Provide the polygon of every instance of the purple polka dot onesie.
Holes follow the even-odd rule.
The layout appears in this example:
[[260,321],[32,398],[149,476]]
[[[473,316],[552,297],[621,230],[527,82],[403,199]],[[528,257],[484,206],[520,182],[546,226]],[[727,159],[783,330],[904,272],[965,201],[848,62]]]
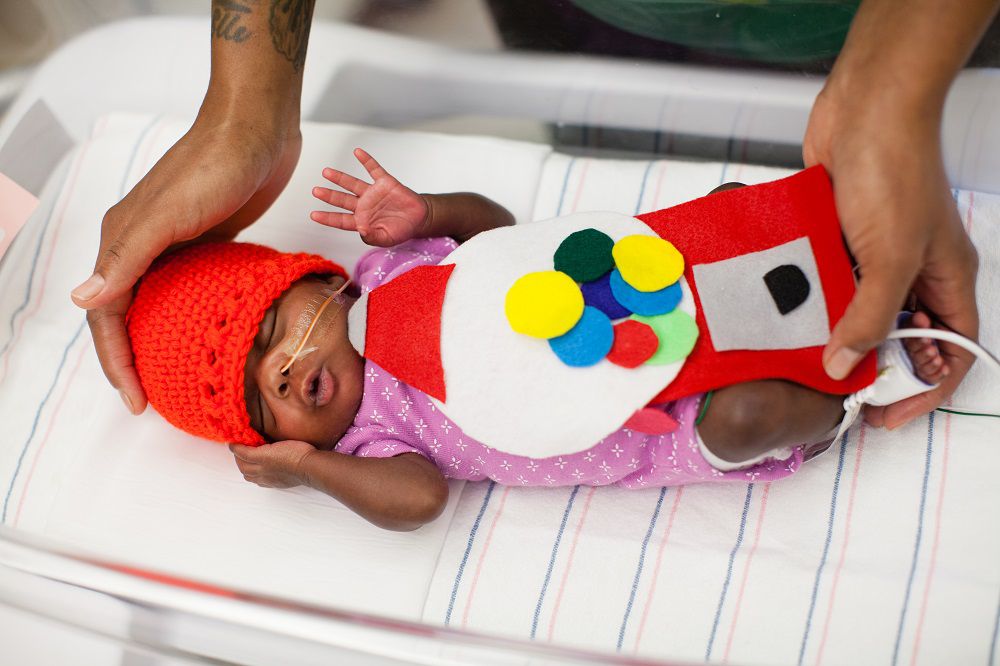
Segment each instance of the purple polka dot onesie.
[[[363,396],[357,416],[335,448],[337,452],[365,457],[389,457],[413,452],[432,460],[446,477],[474,481],[490,479],[504,485],[561,486],[582,484],[593,485],[616,485],[627,488],[658,487],[710,481],[770,481],[790,476],[804,461],[801,447],[794,448],[788,460],[767,460],[748,468],[723,472],[713,467],[702,454],[694,426],[703,397],[702,393],[661,406],[679,424],[676,430],[666,435],[647,435],[622,427],[588,449],[573,454],[535,459],[506,453],[467,436],[435,406],[427,395],[405,384],[371,361],[365,360]],[[458,246],[450,237],[412,240],[395,247],[370,251],[361,258],[355,272],[355,281],[364,293],[417,266],[438,263]]]

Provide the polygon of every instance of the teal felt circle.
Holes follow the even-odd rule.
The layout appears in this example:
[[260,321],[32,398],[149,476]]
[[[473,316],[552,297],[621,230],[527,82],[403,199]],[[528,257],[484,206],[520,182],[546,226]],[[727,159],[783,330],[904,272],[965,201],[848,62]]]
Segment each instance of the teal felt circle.
[[609,272],[615,266],[612,251],[615,242],[606,234],[591,227],[572,233],[563,240],[554,254],[554,270],[564,272],[578,282],[588,282],[596,279]]
[[597,308],[586,306],[583,315],[575,326],[566,334],[549,340],[550,347],[564,364],[574,367],[585,367],[594,365],[604,358],[611,349],[614,339],[613,327],[610,319]]
[[646,316],[653,316],[665,314],[674,310],[681,301],[683,294],[679,281],[659,290],[650,292],[643,292],[636,289],[627,283],[616,268],[610,275],[610,287],[615,300],[624,307],[636,314]]

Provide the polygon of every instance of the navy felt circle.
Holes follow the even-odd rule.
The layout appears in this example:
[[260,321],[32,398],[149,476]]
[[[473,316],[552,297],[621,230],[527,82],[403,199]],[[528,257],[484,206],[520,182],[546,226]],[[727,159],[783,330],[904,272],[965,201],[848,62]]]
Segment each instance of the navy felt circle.
[[673,311],[680,302],[683,294],[679,281],[668,286],[663,289],[651,292],[642,292],[629,285],[624,279],[616,268],[610,274],[610,287],[615,299],[623,306],[636,314],[647,316],[661,315]]
[[620,304],[615,298],[611,290],[610,281],[610,272],[592,281],[583,283],[581,287],[585,304],[596,308],[604,312],[610,319],[615,320],[628,317],[633,313]]
[[614,340],[613,326],[608,316],[594,307],[586,306],[582,316],[576,325],[568,333],[549,340],[550,347],[564,364],[575,367],[584,367],[593,365],[603,359],[610,350]]

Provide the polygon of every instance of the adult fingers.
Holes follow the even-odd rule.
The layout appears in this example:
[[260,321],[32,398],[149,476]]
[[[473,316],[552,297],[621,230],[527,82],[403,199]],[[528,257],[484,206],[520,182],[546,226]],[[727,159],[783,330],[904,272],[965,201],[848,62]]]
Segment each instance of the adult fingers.
[[134,366],[134,361],[129,339],[125,325],[125,315],[131,301],[131,293],[126,293],[102,307],[88,310],[87,319],[101,366],[109,382],[118,390],[127,408],[134,414],[142,413],[146,407],[147,399]]
[[356,210],[358,199],[357,197],[347,193],[322,187],[314,187],[312,193],[314,197],[329,204],[352,212]]
[[891,328],[913,281],[914,269],[907,267],[894,268],[862,266],[862,277],[853,298],[843,316],[835,327],[823,355],[824,368],[831,378],[839,380],[847,376],[864,355],[884,339]]
[[335,184],[351,192],[360,197],[367,189],[370,185],[359,179],[343,172],[332,168],[325,168],[322,173],[323,177]]
[[864,409],[864,416],[865,422],[874,427],[883,427],[885,422],[885,406],[866,405]]
[[367,152],[360,148],[357,148],[353,151],[355,156],[373,179],[377,179],[387,175],[385,169]]

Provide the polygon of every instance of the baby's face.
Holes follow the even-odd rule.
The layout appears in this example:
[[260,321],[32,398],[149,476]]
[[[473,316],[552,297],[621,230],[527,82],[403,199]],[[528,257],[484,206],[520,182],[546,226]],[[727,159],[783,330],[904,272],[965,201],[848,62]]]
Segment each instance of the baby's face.
[[354,299],[342,294],[335,296],[319,317],[302,350],[284,374],[280,370],[293,357],[322,303],[345,282],[340,276],[307,276],[294,283],[267,311],[260,325],[245,366],[245,395],[251,426],[268,441],[301,440],[323,449],[331,449],[351,424],[359,406],[363,391],[363,361],[347,338],[347,312]]

